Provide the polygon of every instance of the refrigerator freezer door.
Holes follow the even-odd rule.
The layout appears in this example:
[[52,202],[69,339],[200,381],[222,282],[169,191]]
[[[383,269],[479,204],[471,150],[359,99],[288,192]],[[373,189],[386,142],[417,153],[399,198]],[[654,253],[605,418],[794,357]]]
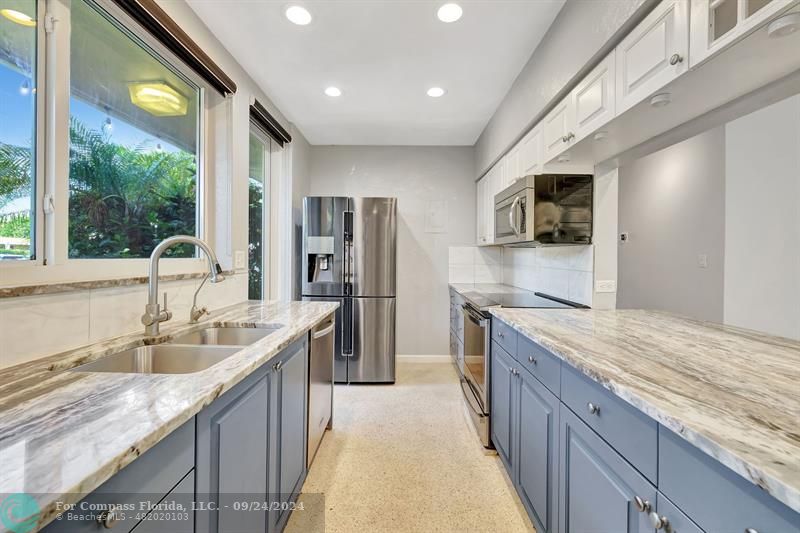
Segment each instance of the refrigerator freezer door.
[[350,198],[353,214],[353,235],[351,275],[353,286],[353,296],[392,297],[396,295],[396,235],[397,231],[396,198]]
[[352,298],[353,312],[353,353],[349,360],[348,373],[349,383],[393,383],[395,379],[395,328],[396,300],[392,298]]
[[340,304],[335,313],[334,357],[334,381],[338,383],[347,383],[348,361],[349,357],[344,354],[342,349],[343,335],[343,328],[349,327],[350,320],[342,316],[345,309],[345,298],[333,297],[307,296],[303,296],[302,301],[317,301],[336,302]]
[[348,210],[349,199],[345,197],[306,197],[303,202],[302,273],[302,295],[339,296],[344,295],[343,281],[344,265],[344,252],[343,229],[344,213]]

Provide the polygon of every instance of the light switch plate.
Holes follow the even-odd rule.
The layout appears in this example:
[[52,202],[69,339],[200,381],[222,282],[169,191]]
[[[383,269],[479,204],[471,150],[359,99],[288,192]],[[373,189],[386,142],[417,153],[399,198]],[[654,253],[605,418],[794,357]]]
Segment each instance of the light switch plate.
[[616,292],[616,280],[598,280],[596,287],[596,292],[601,293],[611,293]]
[[707,254],[699,254],[698,257],[697,262],[698,260],[698,266],[701,268],[708,268],[708,258]]
[[245,268],[246,264],[246,256],[244,251],[235,251],[235,257],[234,262],[237,269],[241,268]]

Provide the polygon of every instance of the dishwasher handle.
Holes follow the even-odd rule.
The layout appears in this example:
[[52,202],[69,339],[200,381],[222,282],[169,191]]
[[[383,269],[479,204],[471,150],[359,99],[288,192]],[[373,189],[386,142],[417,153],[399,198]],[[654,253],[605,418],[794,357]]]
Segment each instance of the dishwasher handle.
[[330,321],[328,326],[321,330],[316,331],[312,332],[312,339],[315,340],[322,338],[330,334],[334,329],[334,322]]

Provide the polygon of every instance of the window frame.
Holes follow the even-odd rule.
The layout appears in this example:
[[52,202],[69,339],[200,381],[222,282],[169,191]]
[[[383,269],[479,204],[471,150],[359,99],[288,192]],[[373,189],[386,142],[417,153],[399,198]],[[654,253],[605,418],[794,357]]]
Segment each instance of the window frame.
[[[264,195],[262,218],[262,263],[261,286],[261,301],[269,301],[271,293],[270,289],[271,285],[270,272],[271,244],[272,240],[270,235],[272,206],[271,174],[272,166],[272,140],[257,123],[250,119],[248,134],[248,191],[249,189],[249,163],[250,159],[249,148],[249,136],[253,135],[262,143],[264,150],[263,163],[264,181],[262,190]],[[245,270],[249,274],[249,263]],[[249,216],[247,226],[249,231]],[[249,237],[247,244],[249,251]]]
[[[71,15],[70,4],[67,0],[46,0],[37,4],[37,70],[34,84],[37,88],[36,145],[36,207],[33,211],[36,256],[34,260],[0,262],[1,285],[8,286],[108,279],[121,279],[146,275],[149,258],[69,258],[68,206],[69,200],[69,156]],[[205,81],[110,0],[77,0],[85,1],[116,25],[125,35],[144,47],[170,68],[199,88],[198,102],[196,236],[215,248],[214,229],[208,226],[213,219],[211,195],[215,184],[209,177],[210,160],[215,154],[210,128],[215,124],[210,108],[223,99]],[[201,253],[193,258],[163,258],[159,264],[163,275],[200,273],[206,271],[205,259]],[[52,198],[54,208],[48,213],[44,208],[46,198]]]

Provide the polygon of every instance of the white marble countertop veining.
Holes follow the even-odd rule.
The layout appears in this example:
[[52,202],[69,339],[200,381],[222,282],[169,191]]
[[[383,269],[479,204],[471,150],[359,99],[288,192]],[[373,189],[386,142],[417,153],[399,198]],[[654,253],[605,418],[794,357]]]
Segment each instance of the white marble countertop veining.
[[[219,397],[335,311],[338,304],[325,302],[258,302],[250,301],[224,308],[198,324],[165,323],[158,338],[146,338],[141,334],[132,334],[0,370],[0,501],[12,492],[24,492],[35,498],[41,510],[38,529],[57,516],[56,503],[76,503]],[[190,374],[142,374],[70,372],[76,366],[128,348],[167,341],[177,335],[213,326],[255,327],[268,324],[282,324],[275,332],[205,370]]]
[[508,285],[502,284],[496,284],[478,283],[474,284],[470,283],[450,283],[448,286],[460,294],[463,294],[473,292],[483,295],[496,294],[534,294],[534,292],[529,290]]
[[492,308],[491,313],[555,354],[618,396],[761,488],[794,510],[800,513],[800,342],[743,329],[695,320],[663,312],[636,310],[545,310]]

